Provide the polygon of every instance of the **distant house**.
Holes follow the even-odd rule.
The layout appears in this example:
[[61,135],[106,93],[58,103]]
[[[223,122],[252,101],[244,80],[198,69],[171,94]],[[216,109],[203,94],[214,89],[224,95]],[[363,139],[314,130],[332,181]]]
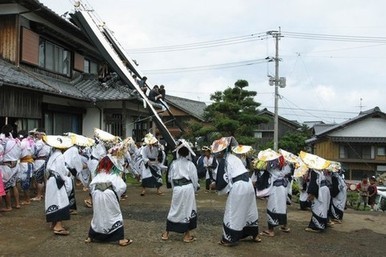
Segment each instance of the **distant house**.
[[[255,138],[257,138],[257,142],[258,146],[263,145],[263,146],[270,142],[273,142],[274,136],[274,113],[269,111],[265,108],[259,112],[259,116],[260,115],[269,119],[268,123],[260,123],[254,131]],[[278,136],[279,142],[281,137],[290,132],[294,132],[301,128],[301,126],[298,122],[289,120],[284,118],[279,115],[278,120],[279,120],[278,127]]]
[[[117,74],[107,63],[93,43],[80,28],[57,14],[36,0],[6,0],[0,2],[0,127],[6,124],[12,124],[15,131],[22,130],[30,130],[37,127],[44,127],[48,134],[61,134],[68,131],[92,137],[94,128],[100,128],[123,138],[131,136],[138,141],[154,127],[149,111],[143,104],[142,98],[129,85],[125,84]],[[179,107],[177,103],[173,105],[173,97],[168,96],[172,107],[180,108],[181,112],[186,111],[179,116],[186,117],[190,115],[197,119],[196,107],[188,106],[189,100]],[[193,103],[199,106],[203,103]]]
[[170,132],[175,138],[180,138],[182,131],[186,129],[185,125],[187,121],[192,120],[192,119],[199,122],[204,122],[204,110],[206,106],[205,102],[197,101],[179,97],[168,95],[167,94],[165,99],[172,113],[173,113],[174,119],[171,119],[167,112],[160,113],[165,124]]
[[305,142],[310,145],[313,153],[326,159],[340,162],[345,170],[347,179],[360,179],[364,175],[375,175],[386,171],[386,114],[381,111],[377,106],[375,108],[359,113],[359,115],[342,123],[333,125],[316,125],[314,131],[314,136]]

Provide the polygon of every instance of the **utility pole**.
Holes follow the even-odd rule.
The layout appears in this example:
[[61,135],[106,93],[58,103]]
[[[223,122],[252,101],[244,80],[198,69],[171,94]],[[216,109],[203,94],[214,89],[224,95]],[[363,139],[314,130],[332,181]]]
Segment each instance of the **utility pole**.
[[280,27],[279,26],[279,31],[268,31],[267,34],[273,36],[274,39],[275,37],[275,56],[273,59],[275,62],[275,74],[274,79],[271,75],[269,81],[270,86],[274,84],[275,88],[275,92],[274,113],[274,144],[273,148],[274,151],[278,151],[278,134],[279,128],[278,109],[279,93],[278,88],[279,86],[283,88],[286,86],[286,79],[283,77],[279,77],[279,60],[280,62],[279,53],[279,41],[282,36],[281,35]]

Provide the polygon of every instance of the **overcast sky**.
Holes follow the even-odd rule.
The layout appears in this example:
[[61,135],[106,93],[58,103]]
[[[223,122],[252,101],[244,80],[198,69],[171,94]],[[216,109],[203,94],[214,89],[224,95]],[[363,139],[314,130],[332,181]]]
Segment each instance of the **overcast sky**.
[[[268,75],[275,76],[275,67],[273,62],[268,63],[263,59],[275,56],[275,42],[272,36],[267,36],[267,31],[277,30],[281,29],[282,38],[279,42],[279,77],[286,77],[287,84],[286,88],[280,88],[279,115],[291,120],[308,121],[341,122],[355,116],[361,111],[378,107],[386,113],[386,74],[384,70],[386,57],[386,20],[385,16],[386,2],[382,0],[365,1],[361,0],[270,0],[116,0],[112,1],[100,0],[83,1],[107,26],[132,58],[138,62],[138,69],[149,78],[150,84],[165,84],[167,94],[210,103],[210,94],[233,86],[237,80],[242,79],[249,81],[248,90],[257,91],[256,101],[261,103],[260,109],[266,108],[274,112],[274,87],[268,85]],[[59,14],[74,10],[73,0],[39,0],[44,4]]]

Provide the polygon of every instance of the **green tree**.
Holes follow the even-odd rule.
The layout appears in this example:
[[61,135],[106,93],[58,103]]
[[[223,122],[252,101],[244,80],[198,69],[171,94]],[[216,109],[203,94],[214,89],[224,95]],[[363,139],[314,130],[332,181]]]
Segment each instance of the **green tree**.
[[253,145],[256,141],[254,137],[254,128],[260,123],[269,121],[267,119],[258,115],[258,108],[261,104],[254,101],[254,96],[256,96],[256,91],[249,91],[245,89],[248,85],[247,80],[237,80],[233,88],[229,87],[222,92],[217,90],[210,98],[214,102],[205,109],[204,116],[207,121],[210,122],[211,126],[206,127],[206,133],[218,133],[218,136],[233,136],[242,144]]
[[279,147],[280,148],[295,154],[298,154],[301,150],[305,151],[307,146],[305,142],[305,140],[309,138],[311,135],[311,133],[307,126],[303,126],[300,130],[294,132],[290,132],[286,134],[281,138],[280,139],[278,143]]

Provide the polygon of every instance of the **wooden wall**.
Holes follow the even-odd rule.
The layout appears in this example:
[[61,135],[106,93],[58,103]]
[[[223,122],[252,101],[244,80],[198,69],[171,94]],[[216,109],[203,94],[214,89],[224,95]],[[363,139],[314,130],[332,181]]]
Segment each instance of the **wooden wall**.
[[16,16],[12,15],[3,15],[5,16],[0,16],[0,58],[11,61],[11,62],[16,63],[17,59],[17,55],[18,41],[17,31]]

